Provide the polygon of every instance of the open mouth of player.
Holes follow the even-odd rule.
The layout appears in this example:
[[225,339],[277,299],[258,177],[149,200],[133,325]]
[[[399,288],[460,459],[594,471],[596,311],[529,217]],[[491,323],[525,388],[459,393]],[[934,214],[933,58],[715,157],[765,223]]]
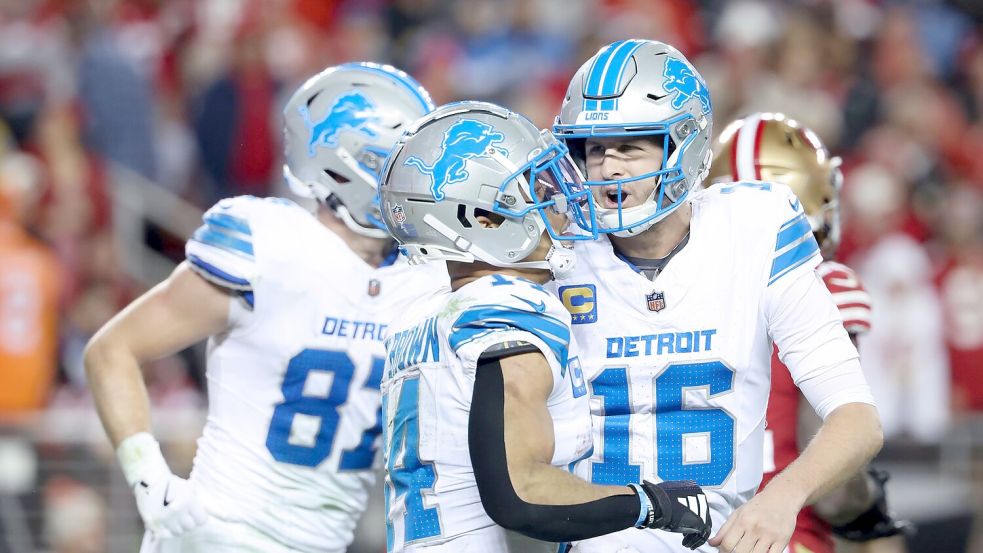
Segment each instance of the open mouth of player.
[[614,186],[604,190],[602,199],[603,207],[610,209],[616,209],[620,207],[627,207],[625,204],[630,195],[623,187],[621,188]]

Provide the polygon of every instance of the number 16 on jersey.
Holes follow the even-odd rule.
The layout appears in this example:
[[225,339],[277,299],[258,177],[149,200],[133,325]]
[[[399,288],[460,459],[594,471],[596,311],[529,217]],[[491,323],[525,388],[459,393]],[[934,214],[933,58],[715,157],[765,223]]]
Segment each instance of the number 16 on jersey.
[[[670,364],[652,380],[654,404],[654,440],[652,450],[657,460],[656,473],[661,480],[692,480],[704,487],[722,486],[734,469],[735,418],[722,408],[690,406],[687,397],[693,393],[710,401],[733,391],[734,371],[719,360]],[[640,464],[630,462],[631,453],[637,445],[632,442],[649,433],[635,433],[631,431],[641,409],[649,410],[634,399],[627,367],[607,367],[591,381],[592,396],[601,397],[603,409],[601,440],[602,460],[591,462],[592,482],[599,484],[622,485],[642,479]]]

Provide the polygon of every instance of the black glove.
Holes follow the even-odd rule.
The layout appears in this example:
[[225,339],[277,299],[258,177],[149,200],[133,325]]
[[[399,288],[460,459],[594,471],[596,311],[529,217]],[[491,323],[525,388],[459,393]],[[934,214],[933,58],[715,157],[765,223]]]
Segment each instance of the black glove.
[[895,520],[887,508],[884,483],[889,479],[889,474],[885,471],[872,468],[868,469],[868,475],[874,483],[876,488],[876,499],[873,505],[866,511],[850,522],[840,526],[833,527],[832,531],[837,535],[847,540],[861,542],[903,534],[908,536],[914,532],[914,527],[911,522],[903,520]]
[[707,499],[703,491],[694,481],[669,481],[656,484],[645,480],[640,486],[647,496],[652,506],[648,517],[644,523],[645,527],[683,534],[684,538],[682,544],[689,549],[694,549],[704,544],[709,537],[712,527]]

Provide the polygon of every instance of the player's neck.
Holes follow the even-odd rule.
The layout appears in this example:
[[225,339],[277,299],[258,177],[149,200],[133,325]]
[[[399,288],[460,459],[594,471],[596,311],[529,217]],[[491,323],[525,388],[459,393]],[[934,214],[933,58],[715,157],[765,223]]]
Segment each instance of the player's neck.
[[627,237],[610,236],[610,239],[615,249],[621,254],[628,257],[648,259],[661,259],[670,254],[673,250],[688,234],[692,215],[692,208],[689,201],[675,210],[664,219],[637,236]]
[[452,262],[447,262],[447,269],[450,277],[452,290],[455,291],[462,287],[483,277],[495,274],[520,278],[543,284],[552,279],[550,271],[546,269],[500,268],[481,262],[466,263]]
[[394,242],[390,239],[374,238],[363,236],[353,231],[338,217],[330,209],[320,206],[316,214],[319,221],[343,240],[353,252],[361,258],[369,265],[373,267],[379,267],[385,258],[392,252]]

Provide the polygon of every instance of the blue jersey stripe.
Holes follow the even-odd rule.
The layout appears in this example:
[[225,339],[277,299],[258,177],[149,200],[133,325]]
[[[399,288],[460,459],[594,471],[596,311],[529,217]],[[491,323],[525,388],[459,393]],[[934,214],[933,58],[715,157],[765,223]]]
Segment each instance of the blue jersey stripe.
[[804,214],[800,214],[789,221],[785,223],[779,231],[776,242],[775,250],[776,252],[802,238],[803,236],[812,232],[811,227]]
[[819,252],[819,246],[815,239],[810,233],[801,243],[775,258],[772,265],[770,277],[768,285],[770,285],[786,274],[807,261]]
[[428,94],[418,82],[407,74],[387,71],[379,68],[368,66],[358,63],[350,63],[348,64],[343,64],[342,67],[359,70],[379,74],[394,80],[410,92],[419,103],[424,114],[428,113],[434,110],[434,105]]
[[216,227],[241,233],[247,235],[251,235],[251,228],[247,220],[242,218],[225,213],[206,213],[204,217],[205,223]]
[[251,286],[250,281],[232,275],[214,266],[194,255],[187,256],[189,262],[219,280],[227,282],[238,287],[246,287]]
[[472,307],[461,314],[453,324],[449,342],[452,348],[456,351],[465,344],[495,330],[520,330],[532,333],[547,344],[562,366],[566,366],[570,336],[569,327],[562,322],[545,314],[536,314],[517,309],[499,306],[484,305]]
[[193,239],[203,244],[218,248],[232,253],[243,254],[250,257],[254,254],[252,242],[239,238],[208,225],[203,225],[196,230],[193,236]]

